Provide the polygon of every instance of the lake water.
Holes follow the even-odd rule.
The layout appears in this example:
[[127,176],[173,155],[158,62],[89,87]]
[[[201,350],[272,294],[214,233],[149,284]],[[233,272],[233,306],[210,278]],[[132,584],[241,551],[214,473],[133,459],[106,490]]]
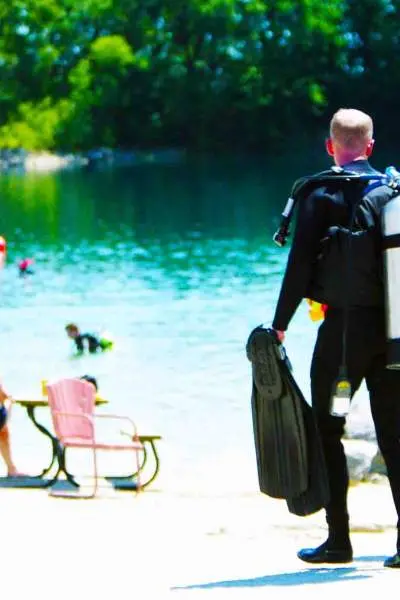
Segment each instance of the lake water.
[[[272,160],[197,161],[181,165],[154,165],[98,171],[77,170],[50,174],[0,173],[1,231],[8,241],[7,263],[0,275],[1,286],[0,351],[1,377],[14,397],[40,396],[40,380],[92,373],[98,380],[101,394],[110,399],[109,411],[134,416],[141,430],[160,433],[161,474],[157,485],[163,488],[257,490],[250,403],[250,366],[243,351],[249,332],[256,324],[270,324],[288,252],[273,245],[272,236],[294,179],[328,164],[316,165],[305,158],[289,161],[283,157]],[[12,427],[15,453],[20,469],[38,471],[46,464],[49,453],[47,441],[33,428],[22,408],[15,406]],[[317,325],[310,321],[305,303],[299,309],[291,325],[286,345],[298,381],[308,396],[308,371]],[[63,326],[73,320],[85,331],[109,330],[116,342],[114,350],[101,355],[76,357]],[[369,430],[370,417],[364,391],[360,392],[353,418],[359,429]],[[23,257],[34,257],[34,275],[20,279],[15,265]],[[47,423],[47,409],[42,409],[41,419]]]

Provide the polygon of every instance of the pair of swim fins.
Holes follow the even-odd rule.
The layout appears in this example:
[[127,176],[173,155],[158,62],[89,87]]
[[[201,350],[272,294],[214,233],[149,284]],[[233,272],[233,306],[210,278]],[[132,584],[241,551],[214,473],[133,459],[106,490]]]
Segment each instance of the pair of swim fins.
[[329,489],[324,457],[316,421],[312,409],[306,401],[292,374],[292,368],[283,345],[279,342],[273,330],[258,326],[251,332],[246,345],[247,356],[252,364],[252,391],[251,404],[258,475],[260,491],[272,497],[286,499],[289,511],[296,515],[303,516],[316,512],[325,506],[329,500]]

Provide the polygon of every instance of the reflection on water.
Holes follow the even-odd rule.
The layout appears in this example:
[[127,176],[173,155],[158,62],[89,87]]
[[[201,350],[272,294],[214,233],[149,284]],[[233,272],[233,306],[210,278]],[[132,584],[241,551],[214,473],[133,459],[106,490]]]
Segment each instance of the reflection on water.
[[[270,240],[293,180],[301,174],[299,167],[290,169],[286,160],[274,165],[260,161],[247,164],[238,159],[232,164],[206,162],[169,167],[150,166],[99,172],[80,171],[55,174],[1,174],[0,181],[2,204],[1,232],[8,239],[8,264],[1,274],[1,375],[15,397],[38,394],[41,380],[87,373],[97,376],[103,395],[112,399],[111,412],[134,415],[142,429],[155,431],[163,436],[160,485],[198,486],[200,490],[210,485],[257,490],[250,409],[250,368],[243,349],[249,332],[257,323],[270,322],[288,250],[276,249]],[[38,470],[46,462],[47,444],[32,428],[21,408],[14,408],[14,440],[19,466]],[[307,391],[309,359],[316,328],[309,320],[304,306],[296,314],[287,344],[300,383]],[[75,358],[63,328],[68,321],[74,321],[87,331],[109,330],[116,340],[115,350],[104,355]],[[35,257],[35,275],[19,279],[16,264],[22,257]]]

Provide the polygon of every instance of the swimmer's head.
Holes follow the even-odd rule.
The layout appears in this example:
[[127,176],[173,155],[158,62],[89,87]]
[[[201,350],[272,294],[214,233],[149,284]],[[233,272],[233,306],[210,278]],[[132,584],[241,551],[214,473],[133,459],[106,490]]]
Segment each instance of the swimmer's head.
[[73,323],[70,323],[65,326],[65,327],[68,337],[72,338],[72,339],[76,338],[79,334],[79,329],[77,325]]
[[23,271],[28,269],[34,262],[34,259],[30,258],[23,258],[18,264],[18,268]]

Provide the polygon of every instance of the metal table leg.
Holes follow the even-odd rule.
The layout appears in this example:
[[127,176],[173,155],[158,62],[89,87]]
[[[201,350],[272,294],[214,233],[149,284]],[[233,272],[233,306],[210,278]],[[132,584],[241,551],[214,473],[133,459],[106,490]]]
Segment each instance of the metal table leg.
[[139,436],[139,440],[143,443],[144,448],[143,453],[143,459],[138,471],[126,476],[107,476],[106,479],[112,484],[115,489],[128,490],[136,489],[137,485],[134,479],[137,478],[138,474],[142,472],[147,462],[148,456],[148,450],[145,445],[149,443],[153,453],[155,464],[154,470],[150,478],[145,482],[141,482],[141,489],[146,487],[158,476],[160,465],[160,461],[156,446],[155,445],[155,440],[161,439],[160,436]]
[[52,447],[52,454],[51,461],[48,467],[43,470],[37,477],[44,478],[45,475],[50,472],[50,471],[58,457],[59,442],[42,424],[38,422],[35,416],[35,406],[29,406],[26,408],[28,416],[38,430],[50,439]]
[[150,444],[153,451],[153,453],[155,461],[155,468],[153,473],[151,477],[144,483],[142,483],[142,487],[144,488],[148,486],[156,477],[158,474],[160,465],[160,461],[154,441],[154,439],[149,439]]
[[58,480],[60,475],[63,473],[69,482],[76,487],[80,487],[66,468],[65,457],[65,448],[59,443],[58,439],[49,432],[42,424],[38,422],[35,416],[35,406],[27,406],[27,412],[29,417],[37,429],[47,437],[50,439],[52,446],[52,456],[51,461],[48,467],[44,469],[38,477],[42,478],[49,473],[54,464],[57,462],[58,466],[56,474],[48,482],[45,487],[48,487],[52,485]]

